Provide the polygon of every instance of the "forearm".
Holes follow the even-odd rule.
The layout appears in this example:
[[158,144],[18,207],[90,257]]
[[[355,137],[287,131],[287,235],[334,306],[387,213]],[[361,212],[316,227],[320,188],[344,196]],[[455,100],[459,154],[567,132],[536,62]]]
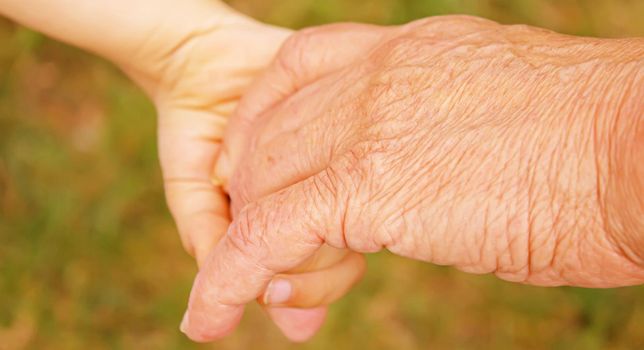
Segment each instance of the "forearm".
[[143,49],[141,43],[152,46],[155,40],[168,41],[168,37],[186,35],[177,29],[190,28],[189,23],[199,23],[205,18],[213,18],[231,11],[228,7],[218,1],[200,0],[141,0],[137,1],[117,0],[1,0],[0,5],[0,13],[21,24],[65,42],[91,51],[117,62],[135,59],[132,55]]

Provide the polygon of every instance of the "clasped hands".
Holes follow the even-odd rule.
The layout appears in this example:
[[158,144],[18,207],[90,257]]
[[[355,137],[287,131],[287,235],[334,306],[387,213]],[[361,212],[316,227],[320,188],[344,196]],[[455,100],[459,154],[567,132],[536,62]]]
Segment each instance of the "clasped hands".
[[[285,335],[294,341],[309,339],[323,322],[327,305],[344,295],[365,271],[362,254],[387,249],[399,255],[475,273],[493,273],[506,280],[542,285],[570,285],[604,287],[642,283],[644,279],[644,256],[637,209],[622,210],[632,190],[623,186],[639,168],[616,181],[612,171],[639,154],[622,150],[613,136],[639,129],[640,117],[619,125],[615,122],[623,114],[637,114],[642,95],[641,86],[641,40],[605,40],[569,37],[526,26],[505,26],[478,18],[459,16],[432,18],[394,27],[341,23],[292,33],[251,20],[211,1],[118,1],[15,1],[0,5],[5,15],[60,39],[95,52],[115,62],[152,97],[159,111],[159,149],[168,203],[187,251],[194,255],[200,267],[181,328],[194,341],[212,341],[234,330],[247,303],[258,300]],[[34,14],[34,4],[48,10]],[[616,81],[621,88],[605,88]],[[100,10],[102,21],[92,15]]]
[[[595,224],[603,217],[602,210],[612,211],[612,219],[625,223],[634,218],[619,215],[619,203],[597,194],[597,180],[612,177],[609,164],[615,164],[614,154],[605,151],[599,139],[614,140],[614,120],[621,112],[638,110],[638,103],[627,98],[620,113],[617,100],[590,93],[609,80],[631,82],[640,79],[637,51],[614,58],[615,49],[623,52],[631,42],[566,37],[544,30],[523,26],[504,26],[484,19],[462,16],[429,18],[398,27],[339,24],[305,30],[288,39],[274,61],[244,95],[227,129],[216,172],[231,196],[233,222],[197,276],[182,328],[193,340],[206,341],[224,337],[239,321],[245,303],[270,293],[284,271],[291,271],[329,246],[363,254],[386,249],[401,256],[457,268],[471,273],[493,273],[504,280],[548,286],[565,285],[605,287],[643,283],[642,252],[623,240],[624,231]],[[345,289],[346,284],[311,284],[323,289]],[[583,104],[605,106],[603,115]],[[336,268],[332,271],[340,276],[352,267]],[[616,95],[633,93],[625,89],[616,89]],[[575,101],[583,93],[589,100]]]

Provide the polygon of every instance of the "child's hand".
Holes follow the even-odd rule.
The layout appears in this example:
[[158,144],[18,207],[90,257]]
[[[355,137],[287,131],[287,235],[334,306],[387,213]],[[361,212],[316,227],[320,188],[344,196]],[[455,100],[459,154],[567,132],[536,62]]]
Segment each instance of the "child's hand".
[[[7,0],[0,2],[0,13],[53,37],[96,53],[112,61],[125,71],[154,101],[159,113],[159,147],[168,204],[177,223],[184,246],[199,262],[204,261],[207,254],[225,232],[230,222],[228,202],[225,194],[212,180],[212,173],[227,120],[241,95],[256,75],[268,65],[290,31],[262,24],[235,12],[220,2],[205,0],[140,0],[136,1],[116,0]],[[291,296],[286,302],[272,304],[307,307],[323,305],[337,298],[363,273],[364,264],[360,256],[320,251],[320,258],[296,274],[284,275],[293,284]],[[315,332],[323,320],[326,309],[300,310],[268,307],[269,314],[286,334],[293,339],[304,339]]]

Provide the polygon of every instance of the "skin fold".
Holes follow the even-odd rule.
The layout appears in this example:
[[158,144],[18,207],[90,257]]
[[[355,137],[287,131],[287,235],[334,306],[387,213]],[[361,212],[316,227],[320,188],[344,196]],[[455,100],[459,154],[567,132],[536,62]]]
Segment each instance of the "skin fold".
[[228,182],[235,220],[196,278],[183,328],[190,338],[204,342],[225,336],[237,325],[246,303],[261,295],[275,275],[301,264],[324,244],[363,253],[387,249],[401,256],[453,267],[471,273],[493,273],[506,280],[543,286],[615,287],[644,283],[641,145],[644,137],[644,39],[611,40],[571,37],[528,26],[505,26],[478,18],[451,15],[423,20],[396,28],[343,24],[310,29],[289,38],[271,68],[249,89],[229,126],[217,173]]
[[[240,97],[256,76],[267,67],[291,31],[263,24],[237,13],[219,1],[201,0],[140,0],[136,1],[114,0],[1,0],[0,14],[57,39],[93,52],[113,62],[134,80],[154,100],[158,113],[159,152],[168,204],[178,227],[181,239],[187,251],[202,265],[212,248],[228,228],[230,221],[228,196],[213,179],[213,171],[228,118],[235,108]],[[259,297],[269,315],[288,338],[297,341],[305,340],[314,334],[324,320],[328,304],[340,297],[364,274],[365,266],[362,255],[326,246],[290,273],[286,271],[278,277],[292,282],[291,298],[274,306],[268,298]]]

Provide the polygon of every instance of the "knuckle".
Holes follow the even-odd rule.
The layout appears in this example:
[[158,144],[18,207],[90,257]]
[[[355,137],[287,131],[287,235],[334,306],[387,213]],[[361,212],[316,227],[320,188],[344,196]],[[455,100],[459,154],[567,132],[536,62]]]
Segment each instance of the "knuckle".
[[319,198],[323,200],[323,202],[336,202],[342,194],[343,190],[341,176],[337,169],[333,166],[329,166],[322,171],[318,176],[313,177],[312,182],[313,186],[311,188],[314,193],[314,198]]
[[250,204],[242,209],[237,215],[236,220],[235,218],[236,223],[233,230],[228,233],[228,238],[233,248],[243,251],[247,251],[247,250],[261,247],[263,240],[263,236],[262,232],[256,211],[256,204]]
[[375,52],[373,61],[375,65],[372,70],[366,77],[367,82],[364,86],[364,90],[357,102],[361,108],[368,117],[369,125],[378,125],[373,123],[395,116],[407,117],[419,107],[416,97],[433,84],[431,77],[437,73],[430,68],[434,59],[433,48],[422,41],[405,35],[392,40]]
[[368,199],[373,189],[375,181],[379,176],[371,171],[373,166],[368,147],[358,146],[350,150],[343,158],[330,167],[327,173],[330,178],[334,178],[335,191],[341,193],[336,200],[344,201],[343,205],[344,211],[341,222],[341,232],[344,246],[359,252],[376,252],[382,247],[376,242],[374,232],[378,231],[378,216],[373,214],[372,209],[377,205]]
[[521,32],[532,31],[532,27],[528,25],[524,24],[510,24],[512,25],[507,25],[505,26],[506,30],[513,32],[519,33]]
[[498,25],[498,23],[484,18],[467,15],[446,15],[444,16],[439,16],[424,18],[410,23],[405,26],[407,31],[414,32],[420,34],[430,35],[435,34],[446,35],[451,37],[459,35],[453,30],[457,28],[458,32],[475,30],[494,25]]
[[504,31],[508,36],[519,35],[524,35],[528,34],[531,35],[537,34],[546,35],[555,33],[548,29],[535,27],[529,25],[523,24],[514,24],[510,25],[504,25]]
[[409,231],[406,219],[415,208],[410,208],[408,202],[401,205],[400,192],[395,189],[399,187],[400,178],[392,177],[392,173],[399,172],[397,164],[400,145],[396,139],[389,140],[384,139],[368,141],[358,144],[347,154],[342,172],[346,177],[344,182],[352,195],[347,197],[347,213],[343,224],[346,244],[352,249],[364,252],[375,252],[385,247],[389,248],[402,247],[409,248],[407,242],[403,242],[403,233]]
[[335,40],[336,35],[345,34],[361,26],[351,23],[337,23],[327,25],[303,29],[290,36],[282,46],[277,56],[277,63],[280,68],[288,72],[297,71],[300,67],[305,66],[312,59],[311,52],[316,46],[329,40]]
[[338,34],[345,34],[352,31],[359,31],[364,25],[353,23],[345,22],[343,23],[335,23],[312,27],[300,30],[291,36],[283,46],[289,49],[295,49],[300,50],[310,48],[313,44],[322,42],[328,39],[334,40]]
[[362,145],[365,143],[361,143],[348,150],[344,156],[327,168],[327,173],[333,176],[337,185],[338,186],[342,186],[342,190],[345,191],[355,193],[359,192],[362,183],[364,183],[370,176],[368,163],[369,161],[367,148]]
[[395,67],[407,62],[409,58],[417,52],[424,44],[420,42],[416,37],[407,33],[402,35],[397,36],[387,41],[380,46],[372,54],[369,61],[374,62],[378,68],[383,69],[381,68]]
[[298,56],[306,53],[320,44],[332,44],[336,42],[339,36],[344,36],[359,35],[363,36],[372,33],[375,26],[368,25],[357,23],[346,22],[342,23],[336,23],[307,28],[300,30],[289,37],[282,46],[280,53],[285,58],[291,59]]
[[313,28],[311,29],[305,29],[298,32],[289,37],[283,45],[278,54],[276,59],[276,63],[278,67],[288,73],[289,72],[297,71],[301,67],[305,65],[309,49],[318,32],[318,28]]
[[347,248],[357,252],[369,253],[378,251],[380,249],[376,245],[372,244],[372,240],[370,236],[369,227],[371,225],[364,225],[363,222],[353,220],[353,222],[348,222],[345,224],[344,235]]
[[347,212],[343,224],[343,234],[346,247],[353,251],[365,253],[370,253],[380,251],[383,246],[379,237],[382,230],[381,223],[379,216],[383,213],[374,211],[375,206],[371,204],[364,205],[350,198],[350,204],[347,208]]

